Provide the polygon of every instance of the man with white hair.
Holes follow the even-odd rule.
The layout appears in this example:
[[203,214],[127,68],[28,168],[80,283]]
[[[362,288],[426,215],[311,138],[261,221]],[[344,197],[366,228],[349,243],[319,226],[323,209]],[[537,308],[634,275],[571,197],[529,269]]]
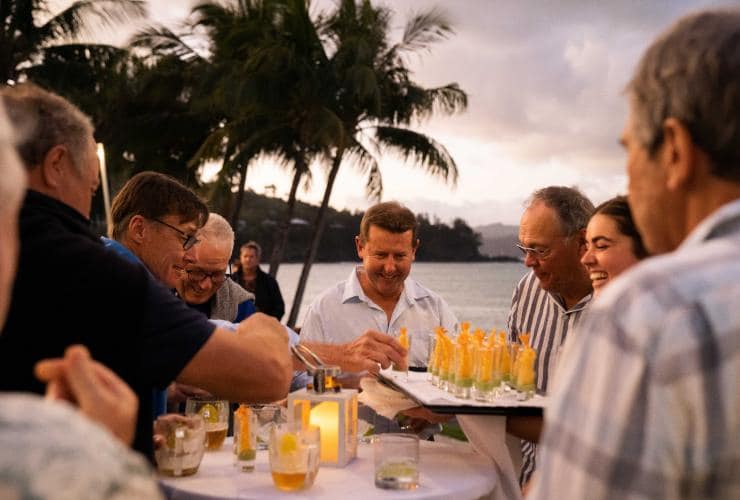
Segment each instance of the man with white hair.
[[187,265],[175,286],[180,297],[191,307],[205,314],[208,318],[222,320],[236,323],[244,319],[256,311],[253,294],[246,291],[236,282],[227,278],[228,267],[234,244],[234,232],[227,220],[217,213],[210,213],[205,225],[198,233],[199,244],[195,246],[195,258],[193,263]]
[[657,39],[644,54],[629,85],[630,114],[620,141],[627,150],[628,196],[636,224],[649,252],[656,255],[625,272],[594,301],[565,357],[546,416],[539,473],[531,497],[536,498],[711,498],[740,499],[740,240],[740,8],[700,12],[681,19]]

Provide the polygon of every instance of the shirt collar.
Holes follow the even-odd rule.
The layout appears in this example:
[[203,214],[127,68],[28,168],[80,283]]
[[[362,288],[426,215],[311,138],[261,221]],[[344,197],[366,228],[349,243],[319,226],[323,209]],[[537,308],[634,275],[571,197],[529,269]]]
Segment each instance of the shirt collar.
[[738,231],[740,227],[740,199],[739,199],[723,205],[698,224],[689,234],[680,245],[679,249],[689,248],[696,246],[709,239],[721,236],[728,233]]
[[[358,299],[364,302],[371,302],[362,289],[358,276],[358,272],[363,270],[363,266],[359,265],[353,268],[348,278],[342,299],[342,304],[354,299]],[[404,288],[399,300],[403,299],[410,305],[414,303],[418,300],[429,296],[429,292],[414,281],[407,277],[404,283]]]

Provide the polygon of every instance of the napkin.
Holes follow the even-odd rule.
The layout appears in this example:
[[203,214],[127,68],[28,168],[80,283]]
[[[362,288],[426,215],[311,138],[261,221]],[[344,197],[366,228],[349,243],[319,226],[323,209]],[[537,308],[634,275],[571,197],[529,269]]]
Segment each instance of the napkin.
[[360,380],[360,386],[363,390],[358,396],[358,401],[372,408],[377,413],[385,418],[392,419],[401,411],[419,406],[418,404],[401,393],[381,383],[376,379],[372,377],[366,377]]
[[522,498],[518,478],[521,467],[521,443],[520,439],[506,433],[506,416],[486,415],[457,415],[458,422],[465,433],[472,447],[479,453],[489,458],[493,463],[498,473],[499,479],[491,497],[497,500],[517,500]]

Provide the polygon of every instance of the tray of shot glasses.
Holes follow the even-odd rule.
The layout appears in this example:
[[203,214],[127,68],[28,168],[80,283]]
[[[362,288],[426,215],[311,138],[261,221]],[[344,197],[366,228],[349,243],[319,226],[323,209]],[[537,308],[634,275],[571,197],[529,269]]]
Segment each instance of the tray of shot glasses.
[[436,413],[449,414],[476,414],[541,416],[548,398],[538,394],[530,395],[525,398],[515,390],[505,385],[494,390],[493,395],[486,397],[485,401],[477,400],[471,387],[469,398],[461,398],[446,389],[433,385],[430,374],[425,371],[417,371],[413,368],[407,372],[389,369],[379,371],[379,380],[385,384],[403,393],[420,405]]

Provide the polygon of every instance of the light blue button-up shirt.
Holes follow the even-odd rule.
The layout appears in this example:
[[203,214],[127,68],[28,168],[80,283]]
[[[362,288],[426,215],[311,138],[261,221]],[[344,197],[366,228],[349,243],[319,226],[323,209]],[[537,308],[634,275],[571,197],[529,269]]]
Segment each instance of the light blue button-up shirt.
[[346,280],[328,289],[315,299],[310,306],[302,327],[300,337],[304,341],[338,344],[351,342],[369,329],[396,335],[401,327],[406,327],[411,338],[410,356],[409,361],[411,366],[427,366],[430,336],[436,327],[441,326],[451,333],[458,331],[458,320],[446,302],[441,297],[410,278],[405,279],[403,291],[395,307],[389,320],[384,310],[370,299],[363,291],[357,275],[362,266],[356,266]]

